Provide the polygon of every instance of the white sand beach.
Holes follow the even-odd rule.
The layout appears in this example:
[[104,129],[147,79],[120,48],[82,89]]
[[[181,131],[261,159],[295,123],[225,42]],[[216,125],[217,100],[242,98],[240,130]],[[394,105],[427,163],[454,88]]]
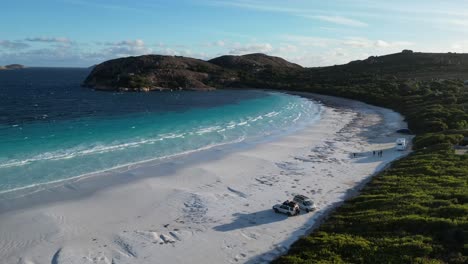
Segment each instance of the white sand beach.
[[[235,148],[216,147],[208,151],[191,154],[156,164],[151,163],[104,173],[100,176],[71,181],[65,185],[18,198],[0,200],[0,262],[5,264],[82,263],[266,263],[285,252],[296,239],[305,234],[336,205],[355,193],[365,181],[392,161],[409,152],[394,150],[396,137],[403,137],[393,132],[406,126],[402,117],[393,111],[349,100],[323,96],[313,96],[324,103],[322,118],[316,123],[298,132],[267,142]],[[291,198],[296,194],[303,194],[313,198],[319,210],[292,217],[274,213],[271,206]],[[383,157],[373,156],[373,150],[383,150]]]

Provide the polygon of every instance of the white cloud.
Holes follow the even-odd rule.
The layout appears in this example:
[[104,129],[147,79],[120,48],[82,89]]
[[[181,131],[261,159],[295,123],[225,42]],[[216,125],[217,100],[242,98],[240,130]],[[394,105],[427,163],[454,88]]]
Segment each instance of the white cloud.
[[317,47],[326,47],[336,42],[336,40],[335,39],[316,37],[312,36],[292,35],[284,35],[279,37],[287,41],[294,42],[294,44],[302,46]]
[[14,50],[23,49],[30,47],[31,46],[27,44],[22,42],[14,41],[4,40],[0,40],[0,47],[6,49]]
[[218,40],[216,41],[210,42],[202,45],[202,46],[209,47],[225,47],[228,43],[226,41],[222,40]]
[[33,49],[17,52],[12,52],[1,54],[0,59],[0,64],[18,63],[30,66],[50,66],[50,65],[67,67],[68,66],[77,66],[77,62],[81,66],[87,66],[91,65],[91,61],[88,65],[82,54],[68,50],[57,48],[44,48],[42,49]]
[[368,48],[372,47],[373,43],[373,42],[367,39],[363,38],[348,38],[347,40],[343,41],[343,45],[348,46],[359,48]]
[[149,54],[153,52],[153,50],[145,45],[144,41],[140,39],[134,40],[126,40],[115,42],[106,42],[103,44],[111,48],[107,48],[102,51],[103,53],[108,54],[108,56],[118,57],[133,56],[140,55]]
[[134,56],[143,55],[152,53],[152,49],[143,47],[133,47],[117,46],[119,47],[114,47],[107,50],[107,53],[115,57],[119,57]]
[[234,48],[229,51],[229,54],[235,55],[239,55],[253,53],[268,53],[274,50],[271,44],[267,43],[253,43],[255,44],[251,44],[241,45],[237,44]]
[[468,40],[463,40],[461,41],[457,41],[450,45],[450,50],[454,52],[464,52],[464,53],[468,52]]
[[290,44],[284,44],[282,45],[273,52],[281,54],[287,54],[294,53],[299,51],[299,48],[297,46]]
[[103,44],[110,46],[125,46],[140,47],[145,46],[145,45],[144,41],[140,39],[135,39],[137,40],[126,40],[115,42],[106,42]]
[[257,11],[266,12],[283,13],[288,15],[308,18],[315,19],[331,23],[348,26],[357,27],[365,27],[369,25],[361,21],[343,16],[326,14],[328,12],[321,10],[312,9],[304,8],[292,8],[288,6],[286,1],[286,5],[272,3],[270,0],[268,3],[264,3],[252,1],[247,1],[236,0],[232,1],[211,1],[206,3],[213,6],[232,7]]
[[34,42],[57,43],[69,43],[73,42],[69,39],[64,37],[48,37],[43,36],[39,37],[33,37],[24,39],[27,41]]
[[162,42],[159,42],[153,45],[153,46],[161,48],[166,46],[167,45]]
[[[234,42],[228,39],[221,39],[205,42],[209,44],[200,44],[191,46],[152,42],[148,44],[141,39],[135,39],[110,42],[99,42],[83,43],[73,42],[64,38],[45,37],[29,38],[28,42],[24,41],[0,40],[0,64],[19,63],[30,65],[79,66],[87,66],[114,58],[150,54],[175,55],[205,59],[218,55],[230,54],[235,55],[242,55],[252,53],[263,53],[281,57],[304,66],[322,66],[346,63],[352,60],[364,59],[370,55],[381,55],[400,51],[416,44],[405,41],[396,41],[389,39],[370,39],[359,37],[325,38],[303,35],[280,35],[276,39],[267,41],[254,39],[244,42]],[[468,50],[467,42],[458,42],[452,41],[453,45],[447,45],[446,47],[458,52]]]
[[457,26],[468,27],[468,20],[464,19],[448,19],[443,22],[445,22],[449,24]]
[[398,41],[377,39],[372,40],[367,38],[359,37],[329,38],[322,38],[313,36],[301,35],[280,35],[279,37],[284,43],[278,47],[275,47],[270,54],[282,57],[293,62],[307,67],[324,66],[339,64],[344,64],[357,59],[364,59],[372,55],[382,55],[392,53],[399,52],[403,49],[411,48],[416,44],[406,41]]
[[225,44],[225,41],[219,40],[213,43],[215,47],[216,46],[221,47],[225,46],[226,42]]
[[331,51],[332,56],[337,57],[346,57],[348,55],[346,51],[345,50],[341,48],[338,48]]
[[266,12],[277,12],[286,13],[299,14],[304,12],[304,10],[300,9],[281,6],[275,6],[270,3],[257,3],[250,1],[243,1],[236,0],[232,1],[211,1],[206,3],[206,4],[214,6],[228,6],[240,8]]
[[376,47],[380,47],[385,48],[390,46],[391,44],[385,41],[381,40],[377,40],[376,42],[375,40],[375,45]]
[[396,48],[405,48],[413,45],[413,43],[406,41],[396,41],[390,42],[382,40],[372,40],[364,38],[357,38],[353,37],[355,38],[349,38],[345,39],[342,43],[344,46],[348,46],[356,48],[375,48],[379,49]]
[[315,19],[340,25],[356,27],[365,27],[369,25],[361,21],[341,16],[318,15],[314,16],[303,16],[305,17]]

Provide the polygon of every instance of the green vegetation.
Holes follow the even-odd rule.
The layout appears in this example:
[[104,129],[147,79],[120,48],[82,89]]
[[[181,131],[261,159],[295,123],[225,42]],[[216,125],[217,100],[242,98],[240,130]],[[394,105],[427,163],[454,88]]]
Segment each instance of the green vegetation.
[[146,78],[142,76],[128,76],[128,80],[125,82],[129,84],[129,88],[134,88],[149,87],[151,84],[151,82]]
[[414,152],[409,156],[396,162],[388,169],[373,178],[357,197],[347,201],[340,207],[313,233],[300,239],[293,244],[288,254],[277,259],[275,263],[468,263],[468,155],[454,155],[453,146],[462,142],[468,135],[468,88],[464,86],[462,81],[447,80],[443,81],[417,81],[381,75],[370,77],[355,74],[345,80],[308,83],[303,90],[356,99],[369,103],[394,109],[405,116],[411,128],[417,135],[414,141]]

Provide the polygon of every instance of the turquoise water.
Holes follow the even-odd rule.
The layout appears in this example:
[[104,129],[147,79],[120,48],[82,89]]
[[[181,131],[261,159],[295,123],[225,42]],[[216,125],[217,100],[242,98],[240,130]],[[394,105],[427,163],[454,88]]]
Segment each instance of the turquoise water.
[[[280,93],[255,91],[249,96],[217,105],[185,107],[176,111],[137,111],[108,115],[81,115],[49,121],[22,122],[18,124],[5,123],[0,125],[0,193],[67,179],[95,172],[150,160],[168,158],[183,154],[196,152],[225,144],[240,142],[254,142],[261,139],[278,136],[312,123],[319,118],[320,106],[312,101],[299,97]],[[234,93],[249,93],[249,91],[230,91],[212,95],[220,98],[230,96]],[[102,96],[113,97],[109,92]],[[157,103],[165,104],[163,99]],[[184,99],[177,102],[184,104]]]

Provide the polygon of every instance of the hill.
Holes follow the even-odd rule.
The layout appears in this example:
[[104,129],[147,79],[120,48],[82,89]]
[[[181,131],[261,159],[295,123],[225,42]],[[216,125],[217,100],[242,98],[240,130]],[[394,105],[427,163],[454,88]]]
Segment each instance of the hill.
[[229,73],[224,71],[224,69],[218,66],[201,60],[191,58],[176,56],[148,55],[143,56],[122,58],[107,61],[95,66],[90,74],[84,82],[85,86],[100,90],[146,91],[168,89],[211,89],[214,84],[222,83],[231,77]]
[[256,87],[278,89],[306,89],[320,85],[349,85],[361,83],[367,83],[380,79],[416,80],[450,79],[457,79],[468,80],[468,54],[446,53],[421,53],[404,50],[404,52],[382,56],[372,56],[364,60],[354,61],[347,64],[324,67],[304,68],[281,58],[258,53],[239,56],[228,55],[215,58],[208,61],[177,56],[148,55],[124,58],[107,61],[96,66],[83,84],[94,89],[107,90],[145,91],[167,89],[199,89]]
[[258,72],[270,69],[302,69],[301,66],[287,61],[279,57],[269,56],[264,54],[257,53],[240,56],[226,55],[209,60],[208,62],[215,64],[221,67],[226,68],[245,71],[251,71]]
[[304,69],[297,64],[291,63],[281,58],[259,54],[251,54],[240,56],[223,56],[207,61],[178,56],[147,55],[135,57],[122,58],[108,61],[95,66],[83,85],[92,88],[100,90],[147,91],[169,89],[208,89],[230,87],[273,87],[280,88],[288,84],[284,82],[289,80],[291,76],[295,76]]
[[305,70],[302,80],[306,82],[310,81],[324,83],[354,83],[363,81],[366,82],[370,79],[381,78],[409,79],[418,80],[449,79],[460,79],[464,80],[468,79],[468,54],[446,53],[427,53],[413,52],[409,50],[405,50],[399,53],[382,56],[372,56],[364,60],[353,61],[347,64],[327,67],[310,68]]

